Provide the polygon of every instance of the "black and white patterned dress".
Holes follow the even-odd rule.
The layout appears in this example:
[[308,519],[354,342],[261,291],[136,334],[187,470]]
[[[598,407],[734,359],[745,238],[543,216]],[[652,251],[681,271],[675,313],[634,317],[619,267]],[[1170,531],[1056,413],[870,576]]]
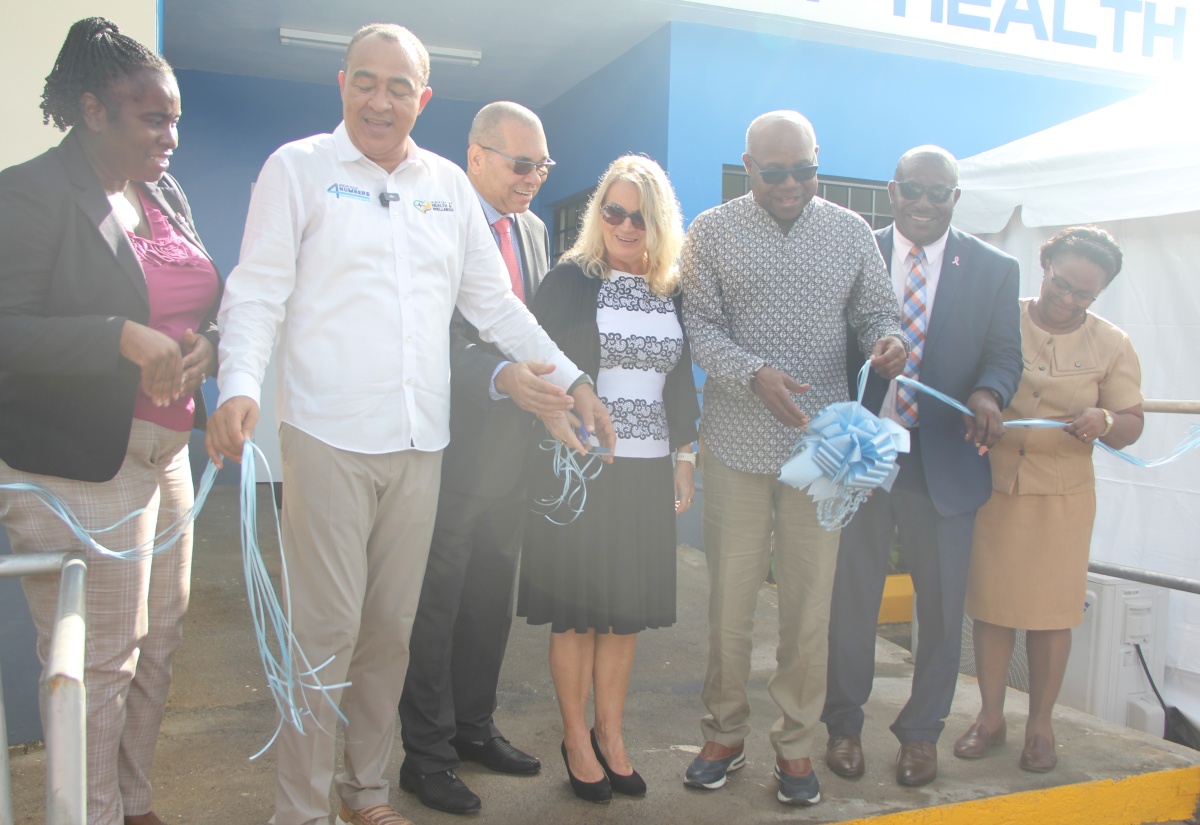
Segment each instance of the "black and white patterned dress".
[[[588,486],[586,506],[576,522],[560,527],[535,514],[528,516],[522,556],[517,612],[532,624],[549,624],[554,632],[597,630],[625,634],[674,624],[676,612],[674,478],[670,450],[695,438],[696,399],[690,361],[675,299],[654,295],[642,277],[615,271],[598,284],[570,266],[565,272],[553,271],[541,288],[547,291],[545,306],[533,306],[540,323],[569,357],[595,377],[597,392],[608,408],[618,438],[615,457]],[[535,457],[530,487],[534,497],[556,495],[562,484],[549,475],[545,457]]]
[[670,452],[663,394],[666,376],[679,360],[683,344],[682,330],[671,299],[653,294],[644,278],[614,270],[601,286],[597,302],[597,324],[600,336],[601,364],[596,383],[598,394],[605,403],[613,422],[618,441],[615,456],[648,458],[667,456]]

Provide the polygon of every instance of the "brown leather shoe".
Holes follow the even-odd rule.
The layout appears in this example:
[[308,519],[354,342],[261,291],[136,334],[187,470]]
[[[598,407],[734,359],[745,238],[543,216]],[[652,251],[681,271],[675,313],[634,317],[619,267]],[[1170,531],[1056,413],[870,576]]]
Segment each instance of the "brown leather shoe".
[[849,779],[861,777],[864,772],[864,759],[860,737],[856,735],[833,735],[828,738],[826,753],[826,760],[828,768],[838,776]]
[[1056,766],[1057,756],[1054,742],[1043,736],[1036,734],[1026,740],[1019,762],[1020,768],[1027,771],[1042,773],[1049,772]]
[[1006,725],[1002,724],[1000,728],[994,732],[990,731],[983,724],[976,722],[956,741],[953,750],[955,757],[967,759],[977,759],[986,755],[993,747],[1002,744],[1006,741]]
[[896,770],[896,780],[901,785],[911,787],[922,786],[934,780],[937,775],[937,752],[936,743],[916,740],[901,743]]

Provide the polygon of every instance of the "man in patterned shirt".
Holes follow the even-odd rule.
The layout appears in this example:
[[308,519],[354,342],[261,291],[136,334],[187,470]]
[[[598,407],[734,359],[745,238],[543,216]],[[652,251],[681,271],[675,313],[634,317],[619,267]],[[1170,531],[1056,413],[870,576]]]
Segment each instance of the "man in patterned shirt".
[[751,194],[704,212],[691,225],[683,251],[684,317],[695,360],[708,373],[700,428],[702,477],[706,496],[703,529],[710,583],[708,668],[701,696],[710,713],[701,721],[706,744],[685,775],[688,786],[713,789],[723,786],[728,772],[744,766],[743,742],[750,729],[746,688],[750,669],[753,617],[758,591],[773,561],[779,592],[780,643],[769,691],[783,714],[771,731],[781,803],[808,805],[820,801],[819,785],[808,755],[825,696],[828,622],[839,535],[819,527],[811,497],[776,480],[811,415],[847,397],[845,366],[848,322],[877,371],[888,380],[901,372],[907,357],[896,296],[869,226],[856,214],[816,197],[817,147],[812,125],[795,111],[762,114],[749,127],[743,161],[751,182]]

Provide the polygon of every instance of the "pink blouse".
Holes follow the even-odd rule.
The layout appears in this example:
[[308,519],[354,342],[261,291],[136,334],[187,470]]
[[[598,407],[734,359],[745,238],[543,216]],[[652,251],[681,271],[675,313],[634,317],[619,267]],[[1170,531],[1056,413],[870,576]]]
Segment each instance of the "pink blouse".
[[[181,343],[187,328],[199,333],[201,324],[215,301],[218,289],[218,277],[212,262],[176,229],[152,200],[138,191],[151,235],[150,239],[128,233],[145,276],[149,296],[150,312],[148,326]],[[167,407],[156,407],[148,396],[139,388],[133,412],[134,417],[177,431],[189,431],[193,427],[195,400],[192,396],[183,397]]]

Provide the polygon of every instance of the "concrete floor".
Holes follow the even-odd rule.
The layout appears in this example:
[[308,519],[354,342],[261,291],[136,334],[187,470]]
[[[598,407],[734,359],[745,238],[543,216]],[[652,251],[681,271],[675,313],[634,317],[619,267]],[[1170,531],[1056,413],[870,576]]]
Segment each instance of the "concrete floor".
[[[465,819],[426,809],[392,782],[392,803],[418,825],[478,823],[764,823],[784,821],[835,822],[1099,779],[1113,779],[1200,764],[1200,754],[1063,707],[1055,712],[1060,764],[1052,774],[1029,774],[1016,768],[1025,708],[1025,695],[1012,691],[1009,706],[1010,742],[982,761],[954,759],[950,745],[979,710],[975,682],[963,676],[940,750],[940,778],[922,789],[897,787],[893,769],[898,744],[886,728],[908,694],[911,669],[905,650],[880,638],[877,650],[877,677],[864,738],[868,774],[855,782],[834,777],[823,765],[825,733],[819,730],[813,754],[825,801],[811,809],[793,809],[777,803],[767,731],[777,714],[765,688],[773,667],[777,624],[775,590],[764,585],[756,618],[751,695],[754,732],[746,744],[748,763],[720,792],[699,792],[684,787],[681,776],[701,744],[699,694],[705,666],[707,578],[702,553],[681,545],[678,555],[678,623],[671,629],[642,633],[626,711],[626,739],[631,759],[650,785],[648,796],[639,800],[620,798],[603,807],[580,802],[571,794],[559,753],[560,723],[546,661],[548,631],[515,622],[501,685],[498,725],[515,744],[543,759],[543,773],[531,778],[503,777],[467,764],[458,773],[484,800],[482,813]],[[236,490],[223,486],[214,491],[197,529],[192,601],[155,769],[156,811],[171,825],[264,824],[272,813],[274,763],[270,752],[253,763],[247,759],[269,740],[276,723],[251,634],[240,560]],[[43,822],[44,753],[13,755],[15,822],[26,825]],[[403,754],[397,736],[391,776],[395,777]],[[275,530],[264,525],[259,537],[269,545]],[[259,514],[271,514],[264,501]]]

